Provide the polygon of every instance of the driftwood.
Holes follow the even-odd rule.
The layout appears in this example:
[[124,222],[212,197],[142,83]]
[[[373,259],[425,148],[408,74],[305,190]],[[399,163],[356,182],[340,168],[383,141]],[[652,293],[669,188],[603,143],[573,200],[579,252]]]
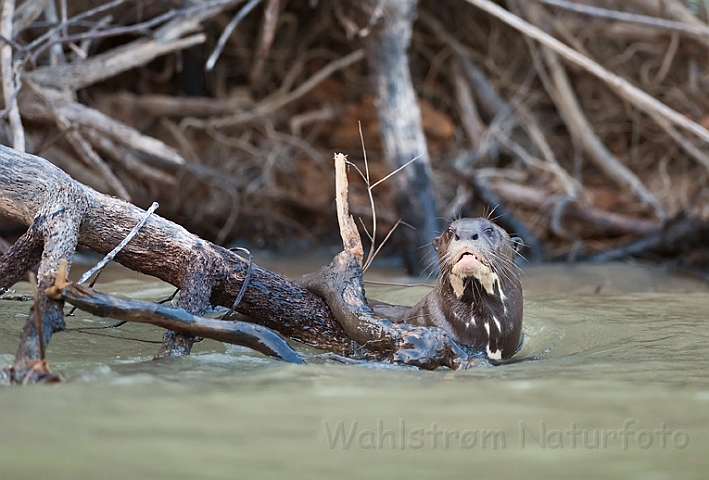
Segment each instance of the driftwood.
[[55,284],[43,293],[53,300],[64,300],[81,309],[97,316],[113,318],[126,321],[152,324],[193,337],[201,336],[224,342],[246,346],[269,356],[294,363],[303,363],[303,361],[291,347],[279,336],[269,329],[248,322],[210,319],[193,315],[181,308],[170,307],[161,304],[121,299],[100,293],[81,285],[65,281],[67,262],[63,261],[57,274]]
[[[31,227],[0,259],[0,289],[6,289],[22,277],[33,264],[39,261],[38,290],[33,308],[23,330],[15,362],[9,370],[12,380],[20,382],[50,379],[42,354],[53,333],[64,329],[63,305],[65,300],[90,312],[123,320],[146,322],[171,329],[166,332],[159,356],[188,355],[195,335],[248,345],[268,354],[291,361],[298,361],[297,355],[271,334],[237,322],[221,322],[200,317],[208,303],[231,306],[244,287],[244,294],[235,309],[257,323],[305,344],[346,356],[369,351],[377,352],[377,357],[426,368],[438,367],[463,368],[468,365],[467,355],[442,332],[432,329],[392,324],[389,320],[376,318],[365,302],[361,265],[363,250],[347,208],[347,186],[343,155],[339,156],[338,197],[340,223],[348,225],[347,234],[342,234],[346,250],[319,274],[305,278],[301,283],[326,297],[343,326],[334,319],[330,309],[320,297],[272,272],[248,263],[232,252],[198,238],[179,226],[156,215],[145,216],[142,210],[117,198],[101,194],[76,182],[44,159],[0,146],[0,213]],[[181,288],[177,308],[140,304],[114,299],[79,285],[65,284],[66,272],[77,244],[104,255],[129,234],[134,235],[115,256],[115,260],[130,268],[159,278]],[[142,229],[132,227],[142,221]]]
[[[61,259],[70,261],[77,243],[103,255],[119,243],[142,217],[143,210],[116,198],[99,193],[76,182],[46,160],[0,146],[0,213],[31,228],[0,260],[0,289],[9,287],[25,274],[25,270],[41,259],[38,275],[39,295],[43,332],[42,344],[47,345],[53,333],[65,328],[62,311],[63,301],[49,299],[43,292],[53,285]],[[201,313],[209,301],[230,307],[242,287],[248,264],[232,252],[202,240],[173,223],[153,214],[137,236],[116,256],[116,261],[130,268],[156,277],[182,289],[178,306],[193,314]],[[353,353],[354,345],[331,315],[328,307],[320,298],[270,271],[253,266],[247,292],[237,310],[260,324],[272,328],[289,337],[315,347],[347,355]],[[25,378],[34,361],[39,359],[40,343],[37,334],[35,314],[31,314],[25,326],[12,372],[13,378],[20,381]],[[167,334],[162,350],[163,354],[186,354],[191,346],[191,337]]]

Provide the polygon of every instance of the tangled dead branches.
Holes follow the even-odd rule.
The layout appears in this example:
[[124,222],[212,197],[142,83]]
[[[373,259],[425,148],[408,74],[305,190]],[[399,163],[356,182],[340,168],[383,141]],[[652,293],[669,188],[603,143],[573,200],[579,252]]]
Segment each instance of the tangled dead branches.
[[[6,1],[2,5],[0,62],[4,102],[3,142],[48,158],[82,182],[145,206],[158,199],[169,216],[199,234],[222,243],[239,239],[270,247],[290,247],[307,242],[336,241],[332,195],[331,151],[344,151],[352,161],[362,154],[357,122],[362,125],[373,182],[391,170],[383,161],[377,106],[360,42],[377,22],[388,21],[373,8],[368,25],[350,24],[342,12],[348,1],[220,0],[205,2],[167,2],[116,0],[97,6],[90,2]],[[709,131],[709,66],[707,62],[707,13],[702,2],[586,0],[504,0],[499,5],[486,0],[420,0],[408,57],[434,174],[439,215],[445,217],[479,214],[493,208],[506,214],[498,220],[524,237],[534,248],[532,255],[553,257],[602,252],[653,232],[678,215],[709,221]],[[399,220],[390,186],[377,190],[379,239]],[[356,218],[370,216],[366,185],[352,175],[350,207]]]

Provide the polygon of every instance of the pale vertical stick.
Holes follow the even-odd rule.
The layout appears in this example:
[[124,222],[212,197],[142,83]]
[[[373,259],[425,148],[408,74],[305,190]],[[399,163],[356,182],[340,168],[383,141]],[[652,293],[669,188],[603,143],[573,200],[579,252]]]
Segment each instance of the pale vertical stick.
[[361,266],[363,262],[363,248],[356,224],[349,212],[348,195],[348,184],[346,164],[347,160],[345,155],[341,153],[337,153],[334,157],[335,163],[335,196],[338,222],[344,249],[354,254]]

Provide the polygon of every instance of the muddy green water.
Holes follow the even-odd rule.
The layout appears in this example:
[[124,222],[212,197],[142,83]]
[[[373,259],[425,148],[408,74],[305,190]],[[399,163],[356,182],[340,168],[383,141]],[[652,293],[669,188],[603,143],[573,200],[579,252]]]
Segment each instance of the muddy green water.
[[[162,330],[142,325],[126,325],[117,331],[75,330],[113,323],[80,312],[68,320],[69,331],[57,334],[48,348],[49,365],[66,380],[60,385],[23,387],[0,385],[0,479],[287,478],[327,479],[372,478],[615,478],[632,479],[707,478],[709,465],[709,290],[705,284],[667,275],[655,269],[640,266],[606,265],[589,267],[538,267],[525,269],[525,344],[520,355],[539,358],[528,362],[456,372],[444,370],[432,372],[383,365],[347,366],[322,359],[315,351],[297,346],[309,364],[299,367],[267,359],[249,350],[208,341],[198,344],[190,358],[163,362],[150,360],[159,346],[144,341],[159,341]],[[10,364],[29,304],[0,301],[0,364]],[[99,284],[99,290],[144,299],[158,299],[171,290],[147,280],[125,279]],[[414,302],[428,290],[369,286],[369,295],[391,301]]]

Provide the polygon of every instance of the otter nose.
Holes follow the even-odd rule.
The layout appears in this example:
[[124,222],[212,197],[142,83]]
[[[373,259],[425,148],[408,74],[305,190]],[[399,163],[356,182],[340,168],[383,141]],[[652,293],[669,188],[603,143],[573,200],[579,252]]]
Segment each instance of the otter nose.
[[474,241],[479,239],[479,234],[477,231],[466,229],[461,229],[456,231],[455,240],[472,240]]

